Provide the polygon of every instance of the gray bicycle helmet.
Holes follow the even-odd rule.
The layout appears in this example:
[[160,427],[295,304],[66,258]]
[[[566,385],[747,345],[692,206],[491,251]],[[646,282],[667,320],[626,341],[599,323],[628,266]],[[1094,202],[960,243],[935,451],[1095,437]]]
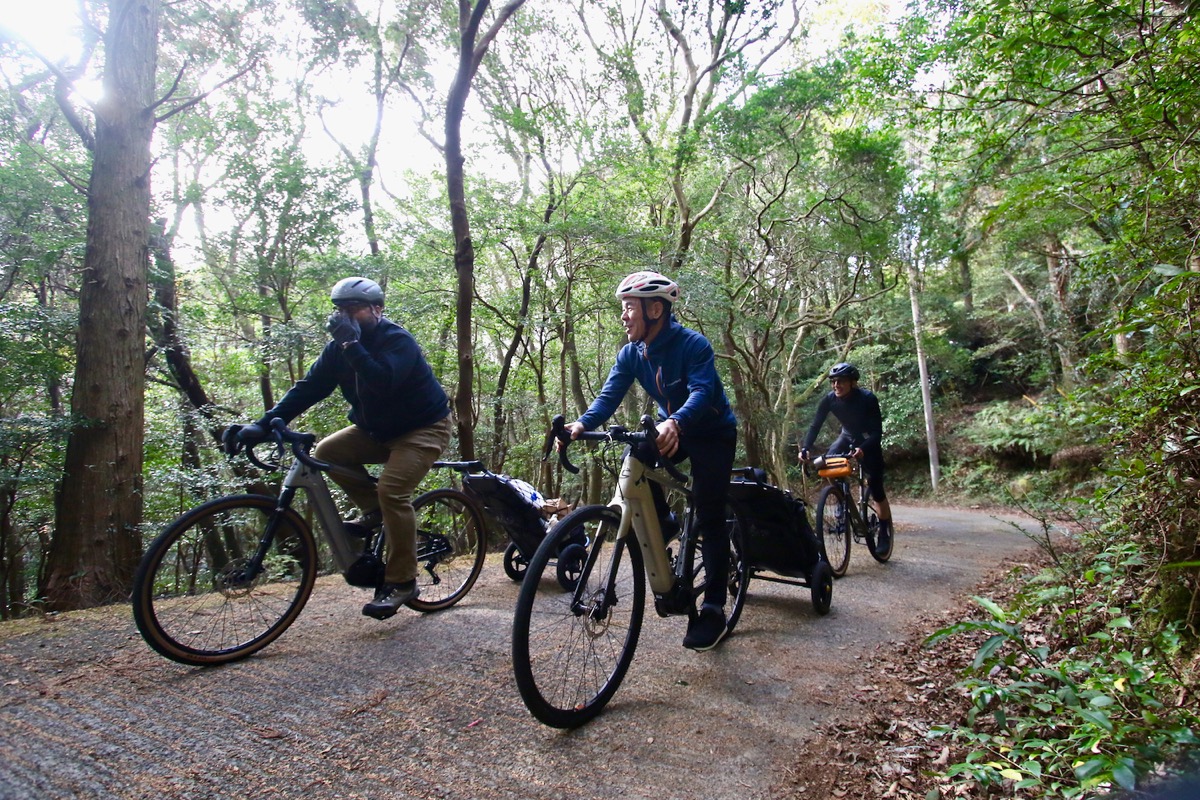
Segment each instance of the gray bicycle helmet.
[[829,370],[828,379],[841,378],[847,378],[851,380],[858,380],[860,377],[860,371],[852,364],[844,362],[835,365]]
[[384,294],[379,284],[369,278],[353,276],[345,278],[337,282],[331,290],[331,299],[334,305],[340,305],[344,303],[366,303],[371,305],[384,306]]

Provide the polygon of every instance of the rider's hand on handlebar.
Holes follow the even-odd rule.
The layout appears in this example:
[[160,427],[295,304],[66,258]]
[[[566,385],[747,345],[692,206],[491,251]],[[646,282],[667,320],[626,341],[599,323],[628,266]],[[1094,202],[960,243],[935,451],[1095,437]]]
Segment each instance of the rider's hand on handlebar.
[[679,446],[679,428],[676,420],[669,418],[657,426],[657,433],[656,444],[660,454],[668,459],[674,456]]
[[862,460],[864,453],[861,447],[856,447],[851,454],[854,459],[858,460]]
[[[563,427],[570,435],[571,441],[576,440],[581,433],[585,432],[586,429],[582,423],[577,421],[567,424]],[[556,439],[555,444],[556,451],[562,452],[568,443],[560,439]]]
[[808,448],[801,447],[799,451],[799,461],[802,463],[806,463],[810,460],[810,456]]
[[252,447],[267,438],[268,434],[267,430],[258,424],[253,423],[245,425],[230,425],[222,435],[222,443],[224,451],[229,455],[235,455],[245,447]]

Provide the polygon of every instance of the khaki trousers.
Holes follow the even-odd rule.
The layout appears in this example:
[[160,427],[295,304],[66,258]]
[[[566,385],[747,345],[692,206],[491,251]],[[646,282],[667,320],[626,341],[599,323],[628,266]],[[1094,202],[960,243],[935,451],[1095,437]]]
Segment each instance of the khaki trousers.
[[[413,496],[418,486],[451,440],[452,424],[449,416],[433,425],[415,430],[384,443],[378,442],[357,426],[351,425],[328,436],[319,443],[314,452],[315,458],[346,468],[349,472],[330,472],[330,476],[364,513],[381,510],[387,537],[388,553],[384,580],[388,583],[404,583],[417,576],[416,545],[416,518],[412,503]],[[377,483],[372,481],[364,464],[384,464]]]

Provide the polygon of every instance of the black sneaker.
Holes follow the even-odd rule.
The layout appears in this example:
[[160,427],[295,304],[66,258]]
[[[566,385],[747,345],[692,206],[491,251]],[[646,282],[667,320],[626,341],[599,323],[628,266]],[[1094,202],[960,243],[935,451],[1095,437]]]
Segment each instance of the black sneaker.
[[405,583],[393,584],[383,584],[376,593],[376,598],[362,607],[362,614],[380,620],[385,620],[395,615],[401,607],[418,596],[419,592],[415,579]]
[[707,651],[717,646],[727,634],[728,629],[723,609],[705,604],[701,608],[699,613],[689,621],[688,629],[683,641],[684,647],[698,651]]

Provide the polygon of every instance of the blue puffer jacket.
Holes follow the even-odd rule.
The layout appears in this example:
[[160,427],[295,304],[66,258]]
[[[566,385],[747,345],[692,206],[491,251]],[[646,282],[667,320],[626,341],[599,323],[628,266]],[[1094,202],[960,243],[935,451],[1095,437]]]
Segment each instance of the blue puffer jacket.
[[679,324],[672,316],[667,325],[649,345],[643,342],[630,342],[622,348],[600,394],[579,420],[589,431],[601,425],[614,413],[635,379],[659,405],[660,420],[675,419],[683,436],[727,436],[735,433],[737,423],[716,369],[713,349],[704,336]]

